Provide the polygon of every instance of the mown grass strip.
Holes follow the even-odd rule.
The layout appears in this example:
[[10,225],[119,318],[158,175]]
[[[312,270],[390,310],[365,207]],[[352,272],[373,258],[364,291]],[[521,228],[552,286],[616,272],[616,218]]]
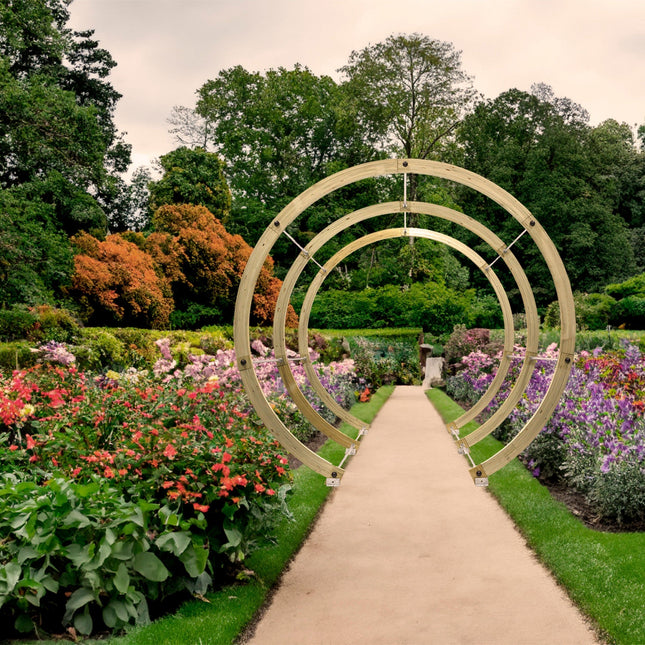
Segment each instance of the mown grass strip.
[[[610,533],[591,530],[569,512],[565,505],[553,499],[548,490],[535,479],[517,459],[490,477],[489,489],[516,524],[530,546],[568,593],[571,598],[598,628],[603,637],[610,643],[632,645],[645,642],[645,533]],[[446,423],[455,419],[463,413],[463,409],[440,390],[428,390],[427,395]],[[500,449],[503,445],[490,436],[472,447],[471,454],[476,463],[480,463]],[[477,425],[471,422],[462,431],[463,435],[469,432]]]
[[[323,477],[305,467],[300,467],[294,473],[293,493],[289,499],[289,505],[294,517],[293,522],[283,518],[277,530],[277,543],[256,552],[248,559],[246,566],[256,574],[248,583],[230,585],[206,597],[208,602],[192,601],[184,605],[174,614],[141,628],[136,628],[124,636],[108,640],[115,645],[230,645],[235,641],[259,610],[287,564],[301,546],[309,532],[312,524],[332,489],[325,486]],[[356,404],[351,411],[353,415],[367,423],[371,422],[393,391],[393,386],[386,386],[374,393],[369,402]],[[344,455],[343,447],[328,440],[319,450],[319,454],[333,463],[339,463]],[[357,431],[344,423],[341,430],[356,437]]]

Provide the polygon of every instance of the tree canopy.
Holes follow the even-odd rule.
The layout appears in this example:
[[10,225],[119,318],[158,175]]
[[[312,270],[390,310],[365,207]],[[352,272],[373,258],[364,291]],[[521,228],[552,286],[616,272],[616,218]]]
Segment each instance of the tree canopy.
[[[180,147],[159,157],[161,176],[153,181],[151,169],[139,168],[127,182],[122,176],[130,162],[130,149],[114,124],[114,111],[120,97],[108,79],[116,63],[90,30],[74,31],[68,27],[70,0],[0,0],[0,263],[0,304],[72,303],[91,323],[188,326],[231,321],[236,288],[252,246],[279,211],[307,188],[341,169],[388,156],[434,159],[463,166],[501,185],[532,211],[560,250],[575,290],[601,292],[607,283],[621,283],[645,269],[645,125],[637,130],[611,119],[592,127],[586,109],[539,83],[528,92],[513,88],[487,100],[479,96],[453,44],[419,34],[397,34],[351,53],[335,79],[298,64],[259,72],[236,66],[222,70],[198,87],[195,107],[176,106],[168,121]],[[369,290],[391,294],[443,293],[438,302],[457,302],[465,291],[480,322],[492,297],[487,281],[452,250],[425,240],[408,245],[392,240],[353,254],[325,281],[324,290],[351,289],[360,301],[376,303]],[[295,256],[320,230],[344,215],[373,203],[403,199],[403,177],[373,177],[341,188],[307,208],[277,241],[262,273],[252,315],[257,323],[269,321],[281,279]],[[477,218],[510,244],[522,227],[484,196],[443,179],[407,176],[407,197],[445,205]],[[546,267],[526,235],[513,247],[536,289],[539,306],[543,311],[555,295]],[[354,238],[381,228],[403,224],[400,212],[364,221],[338,235],[316,254],[322,262]],[[429,216],[407,213],[407,222],[459,236],[488,258],[495,255],[464,230]],[[508,276],[503,276],[516,303],[520,296]],[[317,269],[310,262],[304,277]]]

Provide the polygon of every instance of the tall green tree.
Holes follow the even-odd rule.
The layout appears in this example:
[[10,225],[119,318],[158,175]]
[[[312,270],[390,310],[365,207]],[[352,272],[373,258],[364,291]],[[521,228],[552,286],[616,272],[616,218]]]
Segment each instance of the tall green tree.
[[[221,71],[216,78],[208,81],[199,90],[196,111],[204,120],[208,141],[226,163],[226,175],[234,197],[229,227],[253,245],[277,212],[302,191],[333,172],[375,157],[352,114],[347,111],[346,97],[334,80],[327,76],[318,77],[305,67],[297,65],[292,69],[281,68],[268,70],[265,74],[249,71],[240,66]],[[279,249],[275,252],[276,262],[280,262],[281,253]],[[304,222],[303,231],[310,229]]]
[[70,0],[1,0],[0,6],[0,93],[2,104],[0,185],[5,188],[32,182],[46,181],[50,172],[58,172],[76,189],[91,195],[109,218],[112,205],[110,199],[115,175],[125,171],[130,163],[130,149],[116,129],[113,119],[115,106],[120,96],[106,78],[115,64],[110,54],[93,40],[93,30],[75,31],[67,27]]
[[191,149],[186,147],[181,147],[160,157],[159,164],[164,174],[158,181],[149,182],[150,206],[153,212],[162,205],[173,204],[188,204],[204,206],[222,222],[227,223],[231,205],[231,194],[224,173],[224,164],[217,154],[206,152],[200,148]]
[[[346,65],[339,70],[344,76],[343,87],[353,114],[373,145],[388,153],[411,158],[439,160],[449,162],[454,160],[456,147],[455,130],[465,115],[472,109],[476,96],[471,79],[462,68],[461,53],[450,43],[414,33],[409,35],[391,35],[382,42],[352,52]],[[441,184],[437,179],[409,175],[407,193],[411,200]],[[416,217],[413,213],[410,220],[412,225],[416,225]],[[410,244],[415,245],[411,237]]]
[[452,44],[415,33],[410,35],[392,35],[382,42],[351,53],[348,63],[340,69],[346,79],[346,90],[351,100],[356,115],[374,142],[384,149],[410,157],[423,159],[445,157],[453,146],[455,129],[465,114],[471,109],[475,95],[471,79],[462,69],[461,54]]
[[[617,211],[615,182],[606,177],[613,165],[622,163],[614,145],[615,136],[590,128],[586,111],[567,99],[556,99],[546,86],[536,86],[533,93],[510,90],[478,106],[460,127],[459,136],[463,149],[463,165],[505,188],[531,210],[558,248],[574,288],[583,291],[599,291],[605,283],[626,278],[635,269],[626,223]],[[521,229],[505,211],[474,191],[461,190],[465,211],[481,220],[510,243]],[[555,291],[539,252],[527,239],[522,239],[513,249],[522,257],[529,276],[536,289],[538,304],[546,304],[555,298]],[[612,142],[612,146],[600,144],[606,136]]]
[[[124,182],[119,175],[130,165],[130,149],[114,124],[114,109],[120,96],[107,79],[116,62],[93,38],[93,30],[75,31],[68,27],[70,0],[0,0],[0,164],[0,201],[7,206],[3,214],[3,245],[12,266],[2,298],[8,305],[13,301],[35,303],[39,298],[46,303],[61,297],[62,289],[69,279],[71,250],[68,237],[84,230],[101,237],[106,234],[108,223],[118,210]],[[11,281],[15,271],[21,271],[26,284]]]

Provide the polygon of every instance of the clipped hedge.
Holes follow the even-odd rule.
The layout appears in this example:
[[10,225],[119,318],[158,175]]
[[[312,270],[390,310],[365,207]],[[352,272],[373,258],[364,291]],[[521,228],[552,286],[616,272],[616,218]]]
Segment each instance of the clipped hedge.
[[[500,307],[492,298],[478,300],[473,289],[459,292],[437,283],[418,284],[401,287],[392,285],[356,292],[330,290],[319,293],[313,303],[310,318],[310,325],[315,328],[350,329],[388,327],[419,327],[435,335],[450,333],[456,323],[464,323],[468,326],[500,326],[502,320]],[[294,296],[294,306],[298,311],[305,296]]]

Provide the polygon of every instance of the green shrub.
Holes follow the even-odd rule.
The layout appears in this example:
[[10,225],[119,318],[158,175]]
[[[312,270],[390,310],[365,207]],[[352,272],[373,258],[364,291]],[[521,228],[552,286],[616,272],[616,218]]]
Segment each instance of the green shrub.
[[24,341],[17,341],[9,343],[0,343],[0,370],[7,372],[17,369],[29,367],[36,364],[38,357],[36,353],[32,351],[32,344]]
[[[495,319],[492,314],[487,300],[477,309],[474,290],[458,292],[438,283],[416,284],[409,287],[399,287],[391,285],[357,292],[336,291],[332,290],[319,293],[313,303],[310,319],[310,326],[325,329],[349,329],[391,327],[420,327],[436,335],[450,332],[455,324],[465,322],[470,325],[478,316]],[[295,302],[296,309],[302,303]]]
[[349,342],[352,358],[354,359],[356,372],[364,379],[371,388],[375,389],[384,385],[404,385],[419,384],[421,380],[421,375],[418,344],[392,341],[384,342],[374,338],[350,337]]
[[80,330],[81,326],[80,322],[67,310],[53,307],[49,305],[40,305],[32,307],[28,307],[21,305],[15,305],[10,308],[0,310],[0,341],[4,342],[16,340],[27,340],[34,343],[52,340],[59,342],[68,342],[73,340]]
[[107,479],[96,478],[88,483],[77,483],[56,476],[41,485],[31,481],[22,481],[16,476],[4,475],[0,487],[0,532],[3,538],[0,548],[0,618],[4,626],[12,626],[18,632],[31,632],[36,625],[47,631],[56,631],[71,624],[79,633],[87,635],[98,629],[118,629],[128,624],[147,624],[157,605],[178,592],[205,594],[212,580],[213,569],[209,562],[209,551],[216,546],[204,513],[186,515],[178,504],[151,503],[141,498],[126,499]]
[[195,303],[191,303],[186,310],[182,311],[178,310],[174,310],[170,315],[170,322],[172,327],[178,329],[183,329],[194,330],[200,328],[214,320],[220,320],[223,316],[219,309],[202,305]]
[[41,339],[46,341],[53,340],[60,342],[73,342],[81,330],[81,323],[72,313],[67,310],[59,308],[55,308],[48,305],[41,305],[34,308],[37,316],[37,321],[42,337]]
[[83,370],[102,371],[108,369],[119,369],[126,366],[127,362],[128,352],[124,343],[116,338],[115,334],[102,328],[84,328],[82,338],[82,344],[73,347],[72,351],[76,357],[79,368]]
[[0,341],[5,342],[28,339],[33,334],[34,328],[37,322],[37,317],[28,307],[21,305],[15,305],[7,309],[0,309]]
[[614,284],[610,284],[605,287],[605,292],[617,299],[633,296],[645,297],[645,273],[643,273],[627,280],[622,283]]
[[612,309],[611,316],[611,321],[613,325],[631,329],[645,329],[645,297],[633,295],[619,300]]
[[[586,330],[595,331],[605,329],[611,320],[616,302],[614,298],[606,294],[595,293],[587,294],[576,292],[574,296],[574,300],[576,319],[576,326],[579,331]],[[549,329],[560,329],[560,310],[558,301],[554,301],[547,307],[544,318],[544,328]]]

